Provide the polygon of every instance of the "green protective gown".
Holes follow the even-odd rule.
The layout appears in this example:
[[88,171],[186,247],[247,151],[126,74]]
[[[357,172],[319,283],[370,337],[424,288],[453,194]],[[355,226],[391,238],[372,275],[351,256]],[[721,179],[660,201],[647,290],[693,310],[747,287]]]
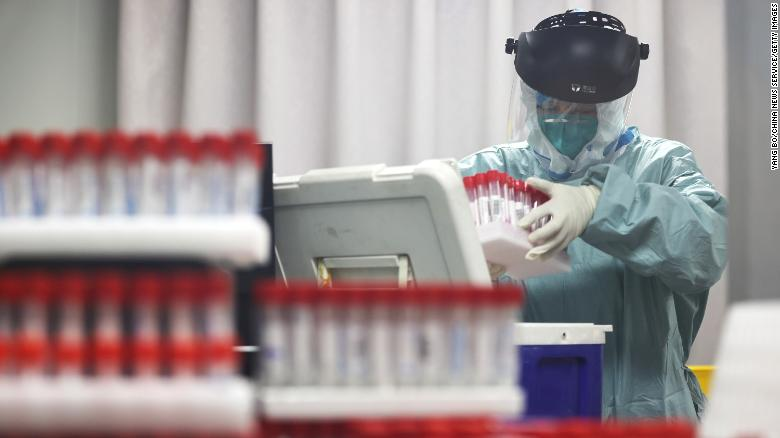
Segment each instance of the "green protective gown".
[[[705,400],[697,380],[685,364],[704,315],[709,289],[720,277],[727,261],[727,201],[702,174],[690,149],[679,142],[644,136],[633,126],[629,130],[633,137],[609,163],[597,164],[587,169],[583,176],[566,182],[572,184],[590,183],[601,188],[601,194],[591,220],[582,235],[571,243],[567,250],[572,266],[571,272],[523,280],[528,294],[522,318],[530,322],[581,322],[613,325],[614,333],[608,334],[604,352],[603,417],[685,417],[696,419],[701,415]],[[459,166],[464,176],[495,169],[523,179],[533,176],[549,179],[526,141],[490,147],[462,159]]]

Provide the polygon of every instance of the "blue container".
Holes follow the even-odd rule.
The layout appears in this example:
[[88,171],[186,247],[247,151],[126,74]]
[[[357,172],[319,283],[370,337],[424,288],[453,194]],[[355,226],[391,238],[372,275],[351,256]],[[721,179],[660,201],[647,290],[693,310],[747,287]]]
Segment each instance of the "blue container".
[[519,374],[519,381],[525,393],[526,406],[524,419],[581,417],[588,418],[601,418],[603,350],[606,331],[611,331],[611,326],[598,326],[591,324],[521,324],[517,327]]

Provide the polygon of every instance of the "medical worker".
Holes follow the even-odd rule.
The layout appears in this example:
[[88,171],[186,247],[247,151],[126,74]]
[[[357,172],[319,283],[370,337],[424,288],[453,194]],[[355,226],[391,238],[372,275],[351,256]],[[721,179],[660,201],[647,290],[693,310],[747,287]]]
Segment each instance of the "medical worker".
[[467,157],[459,163],[463,176],[495,169],[521,179],[549,195],[551,199],[528,214],[518,225],[527,229],[534,220],[550,214],[551,221],[528,236],[533,247],[525,256],[528,260],[544,259],[564,250],[571,259],[572,272],[524,280],[527,296],[523,319],[532,322],[578,322],[614,325],[614,333],[607,338],[604,357],[603,412],[604,417],[700,417],[705,401],[698,381],[685,364],[702,321],[710,287],[718,281],[726,263],[726,200],[701,172],[690,149],[682,143],[642,134],[637,127],[625,127],[631,92],[637,82],[640,60],[648,59],[649,47],[628,34],[619,19],[599,12],[571,11],[544,19],[534,30],[507,41],[506,52],[515,55],[516,84],[513,90],[510,124],[515,136],[523,127],[528,140],[490,147]]

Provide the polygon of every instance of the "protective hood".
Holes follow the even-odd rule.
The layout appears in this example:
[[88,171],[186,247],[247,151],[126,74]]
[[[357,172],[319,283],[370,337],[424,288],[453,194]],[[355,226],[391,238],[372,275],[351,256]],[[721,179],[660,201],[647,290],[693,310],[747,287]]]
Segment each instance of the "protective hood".
[[[632,131],[625,131],[625,120],[629,109],[631,93],[609,102],[588,104],[569,102],[547,96],[533,89],[518,77],[513,87],[510,105],[508,129],[510,142],[526,140],[540,164],[547,172],[550,178],[557,181],[563,181],[581,176],[590,167],[596,164],[613,161],[621,151],[622,147],[630,142],[633,136]],[[582,121],[595,118],[595,130],[592,123]]]

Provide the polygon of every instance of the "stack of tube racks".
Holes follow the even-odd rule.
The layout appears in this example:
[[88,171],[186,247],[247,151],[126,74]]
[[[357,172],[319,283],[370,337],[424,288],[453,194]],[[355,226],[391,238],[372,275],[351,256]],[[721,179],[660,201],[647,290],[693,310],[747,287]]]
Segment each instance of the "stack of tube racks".
[[325,422],[380,418],[419,418],[442,417],[487,418],[518,415],[522,408],[522,395],[516,384],[517,363],[514,351],[513,328],[523,293],[519,287],[511,286],[496,288],[442,285],[395,288],[372,285],[332,288],[259,282],[254,286],[260,317],[259,404],[264,423],[273,432],[275,424],[303,424],[309,421]]
[[237,328],[235,309],[237,267],[254,276],[270,258],[270,229],[259,216],[263,176],[269,167],[252,131],[241,131],[228,135],[208,134],[196,139],[184,132],[127,134],[119,131],[99,133],[85,131],[74,134],[49,133],[41,136],[20,132],[0,139],[0,300],[0,436],[132,435],[137,436],[251,436],[256,432],[255,397],[250,378],[241,376],[236,354]]
[[13,434],[100,433],[184,433],[207,432],[238,436],[251,429],[253,423],[252,394],[248,384],[235,376],[236,363],[233,351],[235,340],[232,306],[232,280],[224,270],[184,268],[164,271],[147,268],[132,271],[118,267],[93,270],[77,269],[57,270],[47,266],[3,270],[0,274],[0,390],[0,432]]
[[22,131],[0,139],[0,217],[119,216],[154,215],[209,215],[256,214],[261,193],[260,184],[265,157],[252,132],[239,131],[230,136],[210,134],[195,140],[185,132],[172,132],[165,135],[146,133],[131,135],[118,131],[102,134],[86,131],[71,136],[53,132],[39,137]]

